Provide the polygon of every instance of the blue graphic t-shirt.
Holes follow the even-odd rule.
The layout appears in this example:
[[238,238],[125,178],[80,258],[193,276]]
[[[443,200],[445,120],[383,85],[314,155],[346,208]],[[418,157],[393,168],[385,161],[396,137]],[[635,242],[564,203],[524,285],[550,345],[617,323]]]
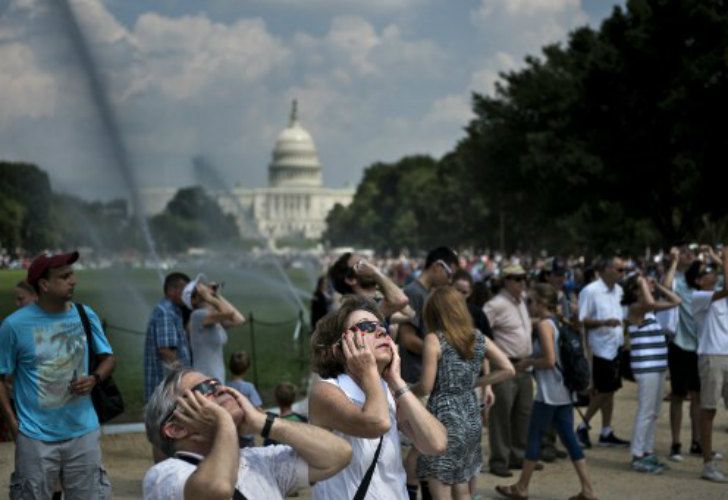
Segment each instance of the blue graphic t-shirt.
[[[17,311],[5,319],[0,327],[0,373],[14,375],[13,390],[20,432],[33,439],[52,442],[79,437],[98,428],[99,424],[90,396],[78,396],[71,393],[69,385],[75,378],[88,375],[88,362],[87,339],[80,318],[74,306],[62,313],[48,313],[35,303]],[[98,316],[88,307],[84,306],[91,324],[94,354],[111,354],[112,350],[103,332]]]

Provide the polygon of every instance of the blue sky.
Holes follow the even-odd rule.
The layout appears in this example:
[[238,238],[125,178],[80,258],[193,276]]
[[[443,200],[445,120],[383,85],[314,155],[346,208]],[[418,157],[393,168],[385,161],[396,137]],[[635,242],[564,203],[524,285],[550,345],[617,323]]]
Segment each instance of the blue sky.
[[[586,23],[596,27],[622,0],[484,0],[464,2],[429,0],[129,0],[71,0],[108,90],[140,187],[180,187],[195,182],[190,159],[200,154],[209,159],[229,185],[265,186],[270,155],[276,136],[286,124],[291,100],[298,98],[301,122],[315,138],[327,186],[356,185],[365,167],[376,161],[393,161],[407,154],[427,153],[438,157],[453,147],[470,117],[470,93],[491,93],[499,71],[519,69],[526,54],[538,54],[543,44],[564,41],[569,31]],[[103,199],[126,194],[121,176],[109,166],[104,136],[75,55],[46,0],[0,0],[0,159],[33,161],[49,172],[54,188],[90,199]]]

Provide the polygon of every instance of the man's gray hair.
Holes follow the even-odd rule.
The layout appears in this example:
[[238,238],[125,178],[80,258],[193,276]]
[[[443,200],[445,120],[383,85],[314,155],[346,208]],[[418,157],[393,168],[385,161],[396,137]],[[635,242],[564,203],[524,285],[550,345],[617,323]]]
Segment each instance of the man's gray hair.
[[181,367],[171,371],[155,389],[145,407],[145,426],[147,437],[151,444],[169,457],[175,453],[175,444],[173,440],[163,435],[161,429],[164,420],[172,411],[176,403],[176,399],[181,393],[179,387],[182,379],[186,374],[196,372],[192,368],[186,367]]

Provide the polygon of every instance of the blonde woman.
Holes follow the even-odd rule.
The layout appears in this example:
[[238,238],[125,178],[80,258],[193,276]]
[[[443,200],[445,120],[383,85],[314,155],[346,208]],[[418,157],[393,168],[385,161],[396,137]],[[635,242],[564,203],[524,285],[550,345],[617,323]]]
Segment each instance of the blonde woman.
[[[424,341],[422,378],[416,392],[429,396],[427,408],[447,428],[448,442],[445,454],[437,456],[419,456],[418,461],[418,475],[421,480],[427,480],[433,499],[470,499],[469,481],[479,473],[481,465],[481,444],[482,424],[480,411],[474,389],[503,381],[515,375],[515,370],[505,355],[486,337],[479,331],[475,329],[463,295],[450,285],[435,290],[428,299],[424,307],[423,316],[428,333]],[[488,361],[493,369],[488,373]]]

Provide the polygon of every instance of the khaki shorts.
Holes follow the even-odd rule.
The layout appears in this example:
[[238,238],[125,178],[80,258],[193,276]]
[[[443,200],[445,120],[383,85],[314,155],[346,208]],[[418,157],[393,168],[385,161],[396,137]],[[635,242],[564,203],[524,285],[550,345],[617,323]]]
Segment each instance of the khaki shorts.
[[700,404],[701,408],[709,410],[717,409],[719,398],[723,397],[727,409],[728,407],[728,355],[709,355],[699,355],[698,365],[699,371],[701,388],[700,393]]

